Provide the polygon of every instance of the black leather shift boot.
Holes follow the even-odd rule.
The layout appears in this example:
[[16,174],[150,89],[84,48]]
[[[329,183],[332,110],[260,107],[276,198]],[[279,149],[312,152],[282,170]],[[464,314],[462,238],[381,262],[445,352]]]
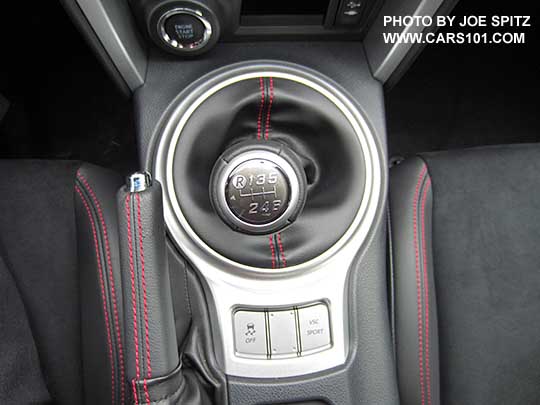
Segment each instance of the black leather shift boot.
[[[283,268],[301,264],[322,254],[332,246],[345,234],[358,211],[361,202],[359,198],[366,181],[364,170],[364,153],[353,128],[340,109],[326,97],[306,85],[286,79],[267,77],[258,77],[233,84],[212,95],[195,110],[185,125],[174,149],[174,161],[172,166],[174,191],[180,208],[190,226],[209,247],[226,257],[239,263],[260,268]],[[240,150],[247,143],[266,145],[270,142],[284,145],[300,157],[307,180],[307,199],[303,210],[294,223],[274,235],[250,235],[232,230],[214,211],[208,194],[212,169],[224,151]]]

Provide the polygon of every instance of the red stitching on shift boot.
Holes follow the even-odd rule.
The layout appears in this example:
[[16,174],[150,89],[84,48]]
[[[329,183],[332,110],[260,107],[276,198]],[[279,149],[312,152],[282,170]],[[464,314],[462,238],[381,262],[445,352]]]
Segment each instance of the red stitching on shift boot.
[[425,174],[428,168],[424,165],[421,171],[416,185],[414,198],[413,201],[413,224],[415,256],[416,288],[417,286],[417,311],[418,333],[418,343],[419,347],[418,351],[419,371],[421,394],[421,405],[425,404],[424,370],[423,365],[423,333],[422,308],[421,285],[419,263],[419,251],[417,229],[418,231],[417,222],[417,206],[420,188]]
[[287,266],[287,262],[285,256],[282,240],[281,235],[279,232],[277,235],[277,239],[279,250],[280,253],[282,266],[283,268]]
[[100,288],[106,327],[107,337],[107,341],[109,352],[109,357],[111,369],[111,393],[112,403],[115,403],[115,381],[114,370],[113,355],[111,333],[109,322],[109,318],[106,303],[105,289],[104,284],[103,273],[99,251],[99,246],[97,236],[96,227],[88,204],[84,198],[82,193],[79,187],[75,185],[75,189],[81,200],[85,208],[91,225],[98,268]]
[[267,140],[269,139],[270,125],[271,111],[273,103],[274,97],[274,85],[273,78],[271,77],[269,78],[270,86],[270,95],[268,107],[267,112],[265,130],[265,139]]
[[[141,273],[143,292],[144,321],[145,323],[145,339],[147,362],[147,377],[151,379],[151,362],[150,353],[149,330],[147,296],[145,273],[144,251],[143,246],[142,219],[141,221],[141,206],[140,195],[136,193],[137,207],[137,216],[139,239],[139,243],[140,247],[139,249],[141,264]],[[150,402],[147,384],[145,378],[144,383],[144,390],[147,403]]]
[[271,258],[272,268],[275,269],[276,267],[276,254],[273,239],[273,235],[270,235],[269,237],[269,241],[271,253]]
[[421,206],[421,217],[422,239],[423,262],[424,290],[425,316],[425,346],[426,382],[427,388],[428,404],[431,405],[431,390],[430,383],[431,385],[430,366],[429,339],[429,297],[428,282],[427,259],[427,253],[425,231],[425,207],[428,191],[431,185],[431,180],[429,177],[424,188]]
[[106,223],[101,208],[101,206],[92,188],[85,177],[78,171],[76,176],[81,180],[91,196],[97,209],[104,235],[108,267],[109,269],[109,283],[111,287],[111,292],[113,303],[114,318],[120,364],[120,374],[121,400],[121,404],[125,404],[125,391],[124,382],[125,374],[123,350],[119,320],[115,287],[114,276],[113,278],[112,264],[109,241]]
[[264,81],[263,77],[259,77],[259,83],[261,95],[261,97],[258,115],[257,122],[257,139],[261,141],[262,135],[262,117],[264,108],[265,100]]
[[[129,255],[131,286],[132,311],[133,315],[133,328],[135,352],[136,380],[140,380],[139,345],[138,339],[137,318],[136,291],[135,286],[134,260],[133,259],[133,243],[131,231],[131,220],[130,195],[126,195],[125,206],[127,226],[127,231]],[[135,395],[135,403],[138,404],[138,399]],[[135,393],[135,382],[133,382]]]

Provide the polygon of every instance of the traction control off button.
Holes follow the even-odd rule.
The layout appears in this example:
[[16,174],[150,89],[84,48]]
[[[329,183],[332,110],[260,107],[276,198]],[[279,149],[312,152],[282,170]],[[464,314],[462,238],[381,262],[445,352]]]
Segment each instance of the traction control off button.
[[239,355],[244,355],[248,357],[263,358],[267,358],[266,325],[265,316],[264,312],[244,311],[237,311],[234,315],[235,344],[236,350]]
[[322,350],[330,346],[331,343],[329,317],[327,305],[321,304],[312,306],[298,309],[299,319],[300,338],[302,349],[302,354],[306,354],[306,352]]

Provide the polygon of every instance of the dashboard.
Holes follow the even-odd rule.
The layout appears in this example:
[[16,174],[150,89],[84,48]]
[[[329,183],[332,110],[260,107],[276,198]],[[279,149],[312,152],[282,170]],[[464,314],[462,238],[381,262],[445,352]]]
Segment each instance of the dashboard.
[[257,2],[253,0],[232,1],[214,0],[195,1],[187,0],[162,2],[158,1],[131,0],[131,6],[137,15],[141,29],[156,45],[169,52],[180,55],[200,54],[210,50],[217,41],[237,41],[253,39],[296,39],[309,37],[314,38],[338,38],[346,40],[361,39],[370,20],[381,2],[377,0],[325,0],[292,2],[283,0],[266,3]]

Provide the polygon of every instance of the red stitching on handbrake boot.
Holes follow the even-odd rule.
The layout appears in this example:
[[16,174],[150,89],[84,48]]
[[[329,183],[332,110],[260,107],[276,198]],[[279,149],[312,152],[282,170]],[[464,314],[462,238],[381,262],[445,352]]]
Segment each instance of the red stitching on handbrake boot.
[[[132,312],[133,314],[133,328],[135,351],[136,380],[140,380],[140,374],[139,351],[138,340],[137,317],[136,292],[135,287],[135,279],[133,253],[133,244],[131,232],[131,224],[130,220],[131,214],[130,203],[130,194],[126,195],[125,206],[127,226],[127,231],[129,255],[131,286]],[[132,381],[135,404],[138,404],[136,385],[134,381]]]
[[136,405],[138,404],[138,399],[136,383],[136,379],[132,379],[132,385],[133,397]]
[[113,308],[116,334],[117,336],[117,342],[120,364],[120,375],[121,383],[120,381],[121,395],[121,404],[125,404],[125,391],[124,382],[125,374],[123,350],[117,305],[117,301],[115,288],[115,284],[113,274],[113,270],[107,228],[101,208],[101,206],[92,188],[85,177],[78,170],[77,175],[80,180],[81,180],[91,196],[97,209],[104,235],[108,267],[109,269],[109,283],[111,287],[111,292],[113,303]]
[[271,77],[269,78],[270,86],[270,95],[268,107],[267,112],[265,130],[265,139],[267,140],[269,139],[270,127],[271,110],[272,108],[274,97],[274,87],[273,78]]
[[260,88],[261,96],[257,121],[257,139],[261,141],[262,135],[262,117],[264,108],[265,100],[264,81],[263,77],[259,77],[259,84]]
[[424,282],[424,292],[425,314],[425,346],[426,380],[428,401],[428,405],[431,405],[431,387],[430,364],[429,341],[429,297],[428,282],[427,259],[427,253],[425,231],[425,207],[428,191],[431,185],[431,180],[429,177],[424,188],[421,206],[421,217],[422,239],[423,264]]
[[106,327],[107,336],[107,340],[111,370],[111,398],[113,405],[115,401],[115,382],[113,356],[111,333],[109,325],[109,318],[106,303],[105,289],[104,284],[103,273],[100,256],[96,228],[90,209],[79,187],[75,185],[75,189],[81,200],[85,208],[91,225],[98,268],[100,288]]
[[[145,339],[147,362],[147,378],[151,378],[151,362],[150,353],[149,328],[147,298],[147,294],[145,274],[145,268],[142,230],[141,207],[140,195],[136,193],[137,207],[137,216],[139,239],[140,248],[139,249],[141,264],[141,275],[143,291],[144,323],[145,321]],[[150,401],[146,377],[143,382],[146,402],[149,403]]]
[[282,266],[283,268],[287,266],[287,263],[284,251],[281,235],[281,233],[278,233],[277,236],[277,240],[280,253]]
[[428,167],[424,165],[419,175],[415,190],[415,193],[413,201],[413,224],[415,256],[416,288],[417,286],[417,311],[418,333],[418,344],[419,346],[418,351],[419,371],[421,394],[421,404],[424,405],[425,403],[424,370],[423,365],[423,331],[422,308],[421,285],[419,263],[419,252],[417,230],[418,230],[417,223],[417,204],[421,185]]

